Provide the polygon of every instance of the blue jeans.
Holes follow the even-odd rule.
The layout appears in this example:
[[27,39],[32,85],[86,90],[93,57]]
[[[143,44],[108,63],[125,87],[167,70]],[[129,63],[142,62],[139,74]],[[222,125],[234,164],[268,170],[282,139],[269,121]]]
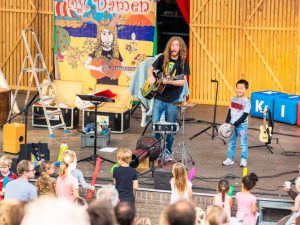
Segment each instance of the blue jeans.
[[241,159],[246,159],[247,161],[248,155],[248,139],[247,134],[248,128],[248,124],[244,123],[246,124],[241,124],[237,127],[235,128],[235,132],[234,134],[229,141],[228,146],[228,158],[234,160],[235,156],[236,146],[236,141],[238,136],[240,136],[241,157]]
[[[173,105],[172,102],[164,102],[157,99],[154,99],[152,115],[152,122],[153,124],[159,122],[162,114],[165,112],[165,121],[167,122],[171,122],[175,123],[177,118],[177,115],[178,107]],[[168,150],[172,153],[172,147],[174,140],[174,135],[172,134],[168,134],[166,140],[167,144],[166,146]],[[161,138],[161,134],[153,132],[153,136],[158,140]]]

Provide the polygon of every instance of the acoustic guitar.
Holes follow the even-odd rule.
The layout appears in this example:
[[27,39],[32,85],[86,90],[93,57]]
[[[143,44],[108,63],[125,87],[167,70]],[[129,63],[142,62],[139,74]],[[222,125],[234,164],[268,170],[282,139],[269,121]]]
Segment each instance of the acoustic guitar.
[[269,114],[269,121],[271,121],[271,114],[270,110],[268,110],[268,106],[265,106],[264,110],[263,111],[263,125],[260,126],[260,131],[259,140],[264,143],[266,144],[270,144],[271,143],[272,135],[272,130],[273,128],[271,123],[267,124],[266,115],[268,111]]
[[98,70],[91,70],[91,74],[94,78],[99,79],[103,78],[104,77],[108,77],[114,80],[118,79],[121,74],[121,71],[133,71],[137,68],[133,67],[124,67],[121,65],[121,61],[117,59],[114,59],[106,60],[102,58],[97,59],[99,60],[94,59],[91,61],[91,65],[97,67],[103,66],[102,67],[102,72]]
[[163,73],[164,72],[161,72],[157,75],[154,76],[157,77],[155,84],[150,84],[147,79],[144,83],[143,88],[141,88],[141,93],[143,97],[149,100],[156,96],[157,95],[161,94],[164,90],[166,86],[166,84],[163,84],[163,80],[165,79],[172,80],[180,80],[184,79],[184,75],[178,75],[170,77],[166,77]]

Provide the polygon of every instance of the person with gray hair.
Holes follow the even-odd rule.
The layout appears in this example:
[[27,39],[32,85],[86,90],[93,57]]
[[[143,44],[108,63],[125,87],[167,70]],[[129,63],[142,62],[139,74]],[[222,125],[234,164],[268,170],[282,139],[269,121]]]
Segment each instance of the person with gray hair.
[[96,200],[109,202],[112,208],[113,208],[118,204],[119,200],[119,196],[118,192],[114,186],[112,185],[105,185],[98,189],[96,195]]

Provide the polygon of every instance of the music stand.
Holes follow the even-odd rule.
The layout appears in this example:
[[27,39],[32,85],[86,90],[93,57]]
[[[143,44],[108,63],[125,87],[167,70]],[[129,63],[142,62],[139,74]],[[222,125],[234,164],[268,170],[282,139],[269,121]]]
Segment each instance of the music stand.
[[[94,150],[93,155],[87,157],[83,159],[78,160],[77,162],[79,163],[85,161],[87,161],[94,165],[95,165],[97,157],[98,157],[97,152],[97,112],[98,105],[99,105],[104,102],[114,102],[116,101],[105,96],[97,96],[91,95],[77,94],[77,96],[81,99],[85,101],[89,101],[93,104],[95,108],[94,112],[95,116],[94,125],[95,125],[94,132]],[[115,162],[100,156],[99,156],[103,161],[107,161],[113,164],[115,164]]]
[[[213,122],[209,124],[211,124],[211,125],[202,130],[198,132],[189,139],[190,140],[191,140],[200,135],[203,133],[205,133],[210,136],[211,136],[212,141],[218,134],[218,130],[217,125],[215,121],[216,121],[217,104],[218,92],[218,80],[215,80],[211,79],[212,84],[213,83],[216,83],[216,87],[215,102],[214,107]],[[207,132],[211,127],[212,129],[212,134],[207,133]],[[222,139],[221,139],[224,145],[226,144],[224,140]]]

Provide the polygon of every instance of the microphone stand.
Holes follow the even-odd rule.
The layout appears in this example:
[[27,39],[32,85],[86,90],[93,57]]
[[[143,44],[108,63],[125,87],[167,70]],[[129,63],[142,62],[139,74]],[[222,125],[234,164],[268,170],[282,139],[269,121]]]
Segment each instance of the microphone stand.
[[[211,124],[211,125],[202,130],[198,132],[189,139],[190,140],[191,140],[200,135],[203,133],[205,133],[210,136],[211,136],[212,141],[218,134],[218,130],[216,122],[217,103],[218,95],[218,87],[219,85],[218,80],[214,79],[211,79],[212,84],[213,83],[216,83],[216,85],[215,102],[214,107],[213,122],[209,124]],[[212,129],[212,133],[211,135],[208,133],[207,132],[211,127]],[[222,139],[221,139],[224,145],[227,143]]]

